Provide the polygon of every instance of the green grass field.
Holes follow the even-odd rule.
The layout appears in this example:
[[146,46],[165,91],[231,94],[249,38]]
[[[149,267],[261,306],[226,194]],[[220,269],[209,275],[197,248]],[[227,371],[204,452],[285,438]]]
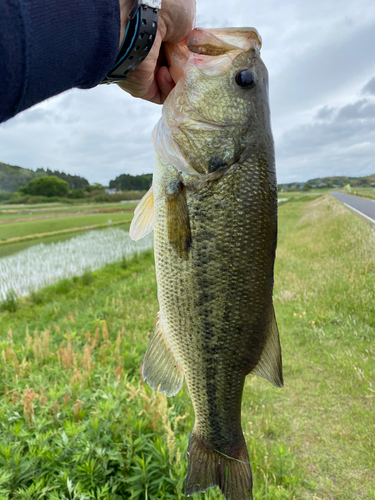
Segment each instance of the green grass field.
[[[0,211],[0,258],[14,254],[38,243],[48,244],[66,240],[76,236],[77,232],[83,232],[87,226],[100,226],[105,227],[108,221],[113,221],[108,226],[114,225],[128,231],[133,213],[137,203],[113,203],[111,204],[88,204],[71,206],[71,205],[54,204],[50,205],[10,208]],[[55,234],[45,235],[51,232]]]
[[72,205],[68,204],[51,204],[20,206],[10,205],[6,207],[1,206],[0,215],[0,221],[22,218],[28,218],[37,217],[45,215],[54,215],[83,213],[118,212],[132,210],[136,207],[137,203],[125,202],[127,203],[115,203],[107,204],[103,203],[79,204]]
[[[154,265],[151,255],[112,265],[72,280],[66,280],[18,301],[15,312],[0,312],[0,435],[0,499],[104,499],[182,499],[186,470],[186,449],[194,414],[186,386],[173,399],[155,395],[141,382],[139,368],[153,329],[154,317],[158,310]],[[280,500],[289,499],[330,500],[375,499],[375,277],[374,228],[329,196],[299,196],[280,204],[279,235],[275,281],[275,308],[282,341],[285,388],[276,389],[263,379],[249,376],[245,386],[242,413],[243,426],[253,470],[255,500]],[[217,489],[192,498],[210,500],[222,498]]]
[[375,200],[375,189],[373,188],[353,188],[351,194],[362,197]]
[[33,235],[58,231],[61,231],[95,225],[109,224],[117,222],[129,222],[132,218],[132,213],[112,213],[108,214],[86,214],[82,216],[78,216],[62,218],[57,218],[33,221],[22,222],[0,225],[0,240],[6,240],[12,238],[18,238]]

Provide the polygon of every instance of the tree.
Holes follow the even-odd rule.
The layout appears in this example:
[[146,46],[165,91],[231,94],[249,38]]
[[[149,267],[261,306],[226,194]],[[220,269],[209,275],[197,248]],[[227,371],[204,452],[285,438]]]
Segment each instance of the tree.
[[46,172],[48,176],[55,176],[69,183],[70,189],[75,190],[73,189],[78,189],[83,188],[83,189],[89,185],[89,182],[84,178],[80,176],[73,175],[62,172],[56,171],[58,170],[53,171],[48,168],[47,167]]
[[40,177],[32,180],[24,187],[19,189],[20,193],[31,195],[52,197],[55,196],[61,197],[66,196],[69,190],[69,183],[55,176],[46,176],[44,177]]
[[150,188],[152,181],[152,174],[144,174],[133,176],[129,174],[122,174],[114,179],[109,182],[109,188],[114,188],[122,190],[147,190]]

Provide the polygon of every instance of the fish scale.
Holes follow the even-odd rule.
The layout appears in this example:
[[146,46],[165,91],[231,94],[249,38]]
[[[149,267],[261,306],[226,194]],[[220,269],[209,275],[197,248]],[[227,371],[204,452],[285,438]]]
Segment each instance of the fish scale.
[[[170,48],[183,62],[177,84],[164,105],[162,119],[153,133],[157,156],[152,188],[136,209],[130,233],[134,239],[139,239],[153,227],[156,269],[160,310],[157,326],[144,360],[143,376],[152,388],[172,396],[179,391],[185,378],[190,393],[195,414],[195,425],[189,442],[186,490],[188,496],[218,484],[227,500],[248,500],[252,498],[252,480],[249,458],[241,427],[241,402],[245,376],[250,373],[265,377],[275,386],[282,386],[281,349],[272,301],[273,275],[277,233],[277,193],[273,143],[269,120],[267,72],[259,56],[260,39],[253,28],[217,31],[195,30],[184,45]],[[238,82],[249,82],[252,87],[242,89]],[[239,47],[233,46],[237,35]],[[243,78],[237,74],[242,71],[246,72]]]

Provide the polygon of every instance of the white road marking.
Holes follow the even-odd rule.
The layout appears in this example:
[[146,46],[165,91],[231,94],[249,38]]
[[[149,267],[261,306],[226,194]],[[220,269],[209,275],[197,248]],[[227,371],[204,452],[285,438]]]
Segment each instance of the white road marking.
[[352,210],[356,212],[370,221],[375,224],[375,220],[372,218],[368,216],[362,212],[343,202],[345,206]]

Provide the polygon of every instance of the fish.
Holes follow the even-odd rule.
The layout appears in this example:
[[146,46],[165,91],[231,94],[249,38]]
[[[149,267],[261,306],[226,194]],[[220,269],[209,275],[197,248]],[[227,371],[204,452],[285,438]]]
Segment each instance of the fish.
[[129,235],[136,241],[153,230],[159,306],[155,331],[145,355],[142,374],[150,387],[171,397],[177,394],[186,380],[195,414],[195,421],[187,451],[188,467],[185,490],[188,496],[218,485],[227,500],[248,500],[252,498],[252,475],[248,452],[241,426],[241,404],[245,378],[249,374],[264,377],[276,387],[283,387],[281,347],[273,304],[274,265],[277,240],[277,186],[268,94],[268,72],[260,57],[261,39],[255,28],[233,28],[211,29],[195,28],[182,43],[164,48],[172,76],[176,84],[163,105],[161,118],[152,134],[156,155],[152,187],[136,208]]

